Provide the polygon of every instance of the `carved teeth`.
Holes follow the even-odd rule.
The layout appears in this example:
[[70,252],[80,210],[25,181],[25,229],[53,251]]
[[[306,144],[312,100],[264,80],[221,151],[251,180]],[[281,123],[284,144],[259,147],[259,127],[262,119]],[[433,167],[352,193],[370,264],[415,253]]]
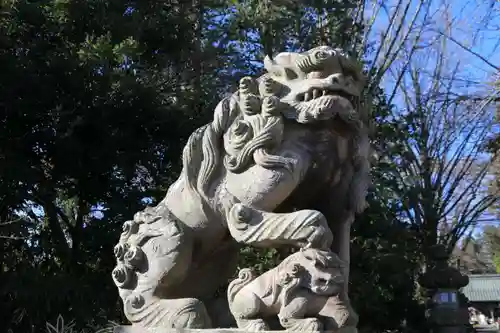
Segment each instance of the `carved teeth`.
[[297,95],[297,100],[300,102],[305,102],[317,99],[317,98],[330,95],[338,95],[348,99],[352,104],[353,102],[354,97],[349,94],[339,91],[327,89],[322,90],[318,89],[313,89],[305,93]]
[[313,97],[311,98],[315,99],[323,95],[321,94],[320,90],[316,89],[313,89],[312,94]]

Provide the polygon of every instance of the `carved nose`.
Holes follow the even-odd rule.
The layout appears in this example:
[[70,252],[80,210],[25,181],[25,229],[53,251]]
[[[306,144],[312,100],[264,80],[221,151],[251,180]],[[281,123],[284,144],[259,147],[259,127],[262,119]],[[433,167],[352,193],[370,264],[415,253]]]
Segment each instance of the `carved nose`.
[[324,71],[313,71],[307,74],[307,78],[314,79],[322,79],[326,77],[327,75],[328,74]]

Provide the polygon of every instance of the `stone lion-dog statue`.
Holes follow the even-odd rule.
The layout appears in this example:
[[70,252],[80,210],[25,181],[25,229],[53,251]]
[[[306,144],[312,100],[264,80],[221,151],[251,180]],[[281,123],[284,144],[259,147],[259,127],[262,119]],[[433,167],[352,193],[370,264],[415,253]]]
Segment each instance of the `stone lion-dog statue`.
[[269,327],[264,318],[277,315],[281,326],[289,331],[316,331],[355,328],[357,323],[357,316],[352,310],[344,288],[344,279],[342,271],[345,265],[334,253],[315,249],[302,249],[289,256],[276,267],[257,277],[247,268],[240,270],[238,278],[230,282],[227,293],[230,309],[236,320],[238,327],[247,331],[267,331]]
[[[265,74],[258,78],[245,77],[239,80],[239,89],[216,105],[212,122],[194,131],[187,141],[182,154],[182,171],[179,178],[171,185],[162,201],[135,214],[132,220],[126,221],[114,251],[117,264],[111,275],[123,302],[124,314],[131,323],[142,328],[200,328],[227,327],[216,320],[219,312],[213,305],[217,293],[235,273],[241,245],[265,248],[311,248],[292,257],[285,262],[296,262],[304,269],[295,273],[304,285],[307,276],[316,277],[329,274],[328,265],[323,270],[316,268],[304,255],[316,256],[315,263],[330,263],[327,254],[313,250],[332,251],[346,264],[342,267],[345,291],[348,280],[350,230],[355,214],[363,212],[369,177],[369,162],[368,117],[362,102],[364,79],[360,65],[340,49],[322,46],[301,53],[285,52],[264,59]],[[307,288],[295,287],[292,301],[286,296],[281,313],[283,326],[319,327],[318,320],[296,321],[294,317],[313,316],[313,309],[318,309],[322,301],[334,302],[335,298],[320,296],[322,280],[310,280],[309,296],[299,296],[297,292],[306,292]],[[263,277],[255,279],[275,287],[282,286]],[[299,315],[283,312],[292,308],[307,312]],[[284,264],[266,276],[275,277],[276,272],[290,266]],[[307,300],[307,306],[292,305]],[[266,294],[255,290],[255,296]]]

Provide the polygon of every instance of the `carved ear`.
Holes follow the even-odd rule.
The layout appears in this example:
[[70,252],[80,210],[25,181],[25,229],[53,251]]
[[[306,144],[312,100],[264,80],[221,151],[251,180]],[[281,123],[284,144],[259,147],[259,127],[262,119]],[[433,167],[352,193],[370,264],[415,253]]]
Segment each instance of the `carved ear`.
[[275,62],[275,61],[271,59],[268,55],[266,55],[263,62],[264,64],[264,68],[271,74],[275,74],[278,72],[280,72],[279,67]]
[[[267,55],[264,59],[264,67],[268,72],[274,79],[281,78],[285,80],[293,80],[299,78],[301,75],[291,66],[290,66],[292,62],[288,61],[290,64],[283,64],[283,61],[279,61],[273,60]],[[282,55],[280,60],[283,60],[284,55]]]
[[304,267],[299,264],[293,264],[291,268],[287,269],[286,272],[283,272],[279,275],[278,280],[278,284],[282,286],[288,285],[289,284],[293,281],[297,279],[300,281],[300,276],[302,273],[304,269]]

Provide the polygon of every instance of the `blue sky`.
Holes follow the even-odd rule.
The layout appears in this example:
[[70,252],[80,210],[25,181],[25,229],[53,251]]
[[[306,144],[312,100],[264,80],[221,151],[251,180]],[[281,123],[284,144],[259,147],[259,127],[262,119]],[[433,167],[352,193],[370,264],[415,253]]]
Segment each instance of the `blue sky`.
[[[472,46],[472,50],[480,54],[490,62],[499,68],[500,64],[500,52],[498,52],[500,48],[500,2],[493,0],[478,0],[474,1],[462,0],[453,0],[457,2],[453,5],[453,12],[461,21],[457,22],[457,38],[462,38],[461,42]],[[479,78],[488,79],[488,75],[492,73],[493,69],[482,60],[475,56],[469,55],[470,62],[467,68]],[[469,40],[471,35],[476,29],[481,29],[481,32],[474,41]]]
[[[443,4],[444,1],[426,0],[430,5],[427,27],[427,31],[422,39],[429,39],[437,35],[436,31],[445,32],[457,41],[486,58],[491,63],[500,66],[500,2],[493,0],[447,0],[449,4]],[[464,50],[450,39],[447,46],[453,60],[460,59],[463,64],[461,70],[464,75],[468,75],[476,81],[489,81],[495,70],[478,57]],[[381,31],[385,30],[388,25],[388,14],[384,13],[384,10],[380,10],[372,30],[371,39],[377,39]],[[419,1],[415,0],[404,0],[402,4],[411,3],[407,18],[407,23],[402,29],[406,29],[417,8]],[[391,13],[398,0],[383,0],[384,6]],[[426,9],[422,9],[417,20],[417,25],[422,23]],[[367,11],[365,16],[369,21],[372,12]],[[446,21],[452,21],[451,28],[447,27]]]

